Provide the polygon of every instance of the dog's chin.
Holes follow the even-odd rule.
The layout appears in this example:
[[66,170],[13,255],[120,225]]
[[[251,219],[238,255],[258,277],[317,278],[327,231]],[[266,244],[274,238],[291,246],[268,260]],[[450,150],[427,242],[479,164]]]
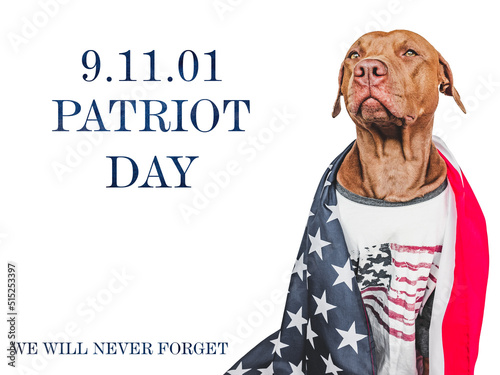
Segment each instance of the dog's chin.
[[361,104],[357,112],[356,117],[363,122],[373,124],[380,126],[402,126],[403,122],[392,114],[381,102],[376,99],[372,98],[368,98]]

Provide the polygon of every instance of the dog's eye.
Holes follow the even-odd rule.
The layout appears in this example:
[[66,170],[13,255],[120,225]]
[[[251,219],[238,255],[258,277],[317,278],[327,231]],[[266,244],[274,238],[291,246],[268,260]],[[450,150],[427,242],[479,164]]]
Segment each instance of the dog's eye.
[[359,57],[360,57],[359,53],[358,53],[355,51],[354,51],[350,53],[348,57],[351,59],[355,59]]
[[411,57],[419,55],[414,51],[415,50],[410,49],[408,50],[403,54],[406,56],[407,56]]

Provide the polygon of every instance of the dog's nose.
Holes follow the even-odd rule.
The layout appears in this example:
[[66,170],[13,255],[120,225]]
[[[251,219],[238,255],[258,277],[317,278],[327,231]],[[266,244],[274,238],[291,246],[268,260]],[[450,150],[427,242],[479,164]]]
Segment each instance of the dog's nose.
[[354,71],[354,80],[363,85],[376,85],[381,83],[386,80],[388,72],[387,66],[381,61],[376,59],[366,59],[361,61],[355,66]]

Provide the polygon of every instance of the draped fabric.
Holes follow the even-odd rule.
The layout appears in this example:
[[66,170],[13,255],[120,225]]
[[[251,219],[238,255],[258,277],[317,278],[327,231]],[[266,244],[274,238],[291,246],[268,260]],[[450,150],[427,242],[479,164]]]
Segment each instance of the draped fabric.
[[[280,329],[264,340],[229,369],[226,375],[304,375],[376,375],[376,367],[374,343],[365,309],[352,267],[338,215],[336,189],[336,175],[345,156],[353,146],[352,142],[331,164],[325,172],[316,191],[296,262],[292,272],[286,304]],[[430,337],[431,375],[451,375],[472,374],[477,355],[484,303],[488,265],[488,255],[486,229],[482,212],[466,180],[454,161],[450,162],[447,158],[452,158],[441,140],[434,139],[448,167],[448,179],[455,195],[456,207],[453,211],[453,227],[449,231],[448,258],[456,263],[446,265],[440,271],[435,295]]]

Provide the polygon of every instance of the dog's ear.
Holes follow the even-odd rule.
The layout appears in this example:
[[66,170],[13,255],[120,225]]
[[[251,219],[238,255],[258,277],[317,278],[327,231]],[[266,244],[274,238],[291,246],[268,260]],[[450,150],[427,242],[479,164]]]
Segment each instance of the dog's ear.
[[440,92],[446,94],[444,95],[452,96],[459,107],[465,114],[466,112],[465,108],[460,99],[460,96],[458,92],[455,88],[453,84],[453,77],[451,69],[447,61],[443,58],[441,54],[438,53],[439,57],[440,69],[440,86],[439,88]]
[[342,63],[339,73],[338,82],[339,82],[339,86],[336,100],[334,106],[332,114],[333,119],[334,118],[340,113],[341,109],[341,100],[340,98],[342,95],[341,89],[342,85],[344,70],[344,63]]

